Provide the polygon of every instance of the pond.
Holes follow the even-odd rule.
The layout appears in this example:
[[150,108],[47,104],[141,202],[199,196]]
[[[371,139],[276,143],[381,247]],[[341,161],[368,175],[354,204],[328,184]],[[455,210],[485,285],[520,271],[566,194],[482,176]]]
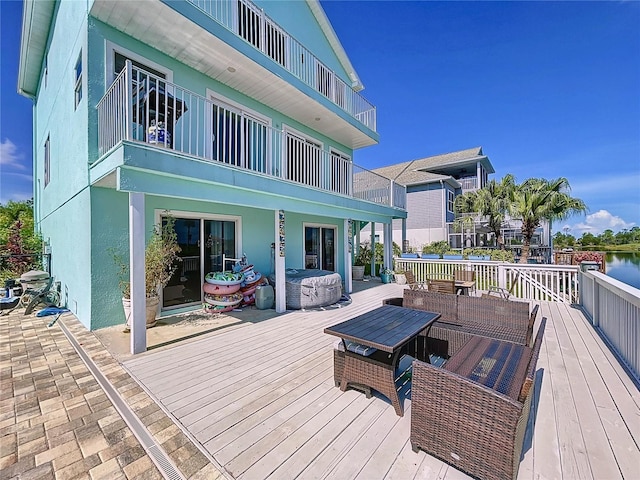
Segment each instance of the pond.
[[640,252],[608,252],[605,259],[606,265],[606,274],[633,287],[640,289]]

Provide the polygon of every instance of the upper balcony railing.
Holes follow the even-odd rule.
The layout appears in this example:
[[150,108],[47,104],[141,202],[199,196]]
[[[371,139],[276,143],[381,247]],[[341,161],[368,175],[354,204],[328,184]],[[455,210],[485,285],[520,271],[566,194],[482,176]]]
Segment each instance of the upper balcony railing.
[[128,60],[126,66],[97,105],[98,115],[98,142],[99,156],[103,155],[123,141],[137,141],[156,147],[175,151],[202,159],[331,192],[394,207],[406,208],[406,189],[386,178],[355,165],[348,158],[336,151],[327,151],[313,141],[285,129],[273,129],[267,121],[247,114],[226,104],[208,99],[135,67]]
[[472,177],[463,177],[456,180],[461,184],[461,187],[463,192],[471,190],[476,190],[479,188],[478,183],[478,178],[474,176]]
[[300,43],[249,0],[187,0],[206,14],[229,30],[243,39],[305,83],[323,95],[371,130],[376,131],[376,108],[350,87]]

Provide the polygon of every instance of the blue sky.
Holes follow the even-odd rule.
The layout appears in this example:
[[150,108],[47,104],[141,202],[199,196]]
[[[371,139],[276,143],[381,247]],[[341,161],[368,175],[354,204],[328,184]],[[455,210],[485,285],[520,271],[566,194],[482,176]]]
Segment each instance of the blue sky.
[[[512,172],[518,181],[531,177],[568,177],[573,195],[584,200],[590,213],[555,224],[554,231],[568,225],[572,234],[579,237],[584,230],[597,234],[610,227],[614,232],[640,224],[640,2],[433,2],[331,1],[321,2],[351,61],[365,86],[364,96],[377,106],[380,144],[355,152],[354,161],[367,169],[482,145],[493,164],[498,178]],[[21,17],[21,1],[0,1],[1,33],[0,202],[31,198],[31,102],[16,93]]]

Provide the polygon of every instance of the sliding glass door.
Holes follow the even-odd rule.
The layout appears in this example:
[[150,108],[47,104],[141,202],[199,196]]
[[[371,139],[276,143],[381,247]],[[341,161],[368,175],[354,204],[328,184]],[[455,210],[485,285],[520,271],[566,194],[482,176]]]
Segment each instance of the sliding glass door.
[[[198,304],[202,302],[202,286],[206,273],[223,270],[223,257],[236,258],[236,221],[211,219],[194,217],[179,217],[175,217],[175,229],[181,250],[179,254],[180,260],[175,263],[176,269],[174,274],[162,293],[162,309],[169,309]],[[230,268],[228,263],[226,269]]]
[[335,247],[336,231],[336,227],[309,226],[305,226],[305,268],[310,269],[321,269],[331,271],[335,271],[335,261],[336,252]]

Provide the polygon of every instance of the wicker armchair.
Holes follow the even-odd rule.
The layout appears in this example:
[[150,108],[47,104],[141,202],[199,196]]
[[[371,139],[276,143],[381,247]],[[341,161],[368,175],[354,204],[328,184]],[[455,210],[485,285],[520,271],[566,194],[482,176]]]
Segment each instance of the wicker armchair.
[[[421,449],[472,476],[485,480],[516,479],[534,391],[536,366],[546,322],[543,317],[533,348],[475,336],[475,343],[500,349],[511,354],[521,355],[514,368],[509,362],[504,362],[501,381],[495,383],[495,387],[484,385],[492,375],[486,375],[488,350],[483,351],[478,362],[466,360],[467,351],[461,352],[466,357],[456,362],[452,357],[442,369],[414,359],[412,381],[411,429],[410,438],[414,452]],[[476,365],[469,375],[469,364]]]

